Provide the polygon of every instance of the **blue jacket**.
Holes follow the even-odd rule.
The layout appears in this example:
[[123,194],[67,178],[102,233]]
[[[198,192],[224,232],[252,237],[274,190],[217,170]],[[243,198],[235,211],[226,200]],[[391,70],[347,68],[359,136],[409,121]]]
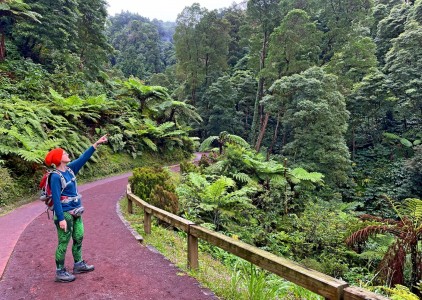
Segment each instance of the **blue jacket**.
[[[60,171],[67,182],[71,181],[61,193],[62,187],[61,180],[59,174],[52,173],[50,180],[50,184],[54,206],[54,212],[56,216],[58,221],[64,220],[64,216],[63,212],[69,211],[81,206],[81,199],[67,203],[62,203],[59,197],[63,196],[74,197],[78,195],[77,189],[76,180],[72,181],[73,175],[68,171],[62,172]],[[74,172],[75,176],[93,154],[95,152],[95,148],[91,145],[78,159],[71,161],[67,166]]]

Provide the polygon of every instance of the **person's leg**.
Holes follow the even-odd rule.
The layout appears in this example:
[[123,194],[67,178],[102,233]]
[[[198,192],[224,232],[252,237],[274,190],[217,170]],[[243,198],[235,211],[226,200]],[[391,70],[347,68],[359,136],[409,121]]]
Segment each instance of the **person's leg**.
[[61,269],[64,268],[65,261],[65,257],[67,249],[68,244],[72,235],[73,229],[73,218],[69,213],[65,212],[64,211],[64,215],[67,225],[67,229],[66,233],[63,229],[60,228],[57,220],[55,220],[55,224],[57,229],[58,239],[58,245],[57,247],[55,256],[56,266],[57,269]]
[[82,243],[84,235],[84,227],[82,218],[81,216],[79,217],[73,218],[73,225],[72,240],[73,238],[72,252],[75,264],[77,262],[83,261],[82,260]]
[[73,241],[72,252],[74,260],[74,266],[73,273],[75,274],[89,272],[94,270],[94,266],[86,264],[86,262],[82,258],[82,244],[84,233],[84,229],[82,216],[74,218],[74,228],[72,237]]
[[67,225],[67,232],[60,228],[57,220],[55,218],[55,223],[57,231],[58,237],[58,244],[55,255],[56,269],[56,281],[64,282],[68,282],[72,281],[76,278],[67,272],[64,266],[65,264],[65,257],[68,244],[72,235],[73,229],[73,217],[69,213],[65,212],[64,215]]

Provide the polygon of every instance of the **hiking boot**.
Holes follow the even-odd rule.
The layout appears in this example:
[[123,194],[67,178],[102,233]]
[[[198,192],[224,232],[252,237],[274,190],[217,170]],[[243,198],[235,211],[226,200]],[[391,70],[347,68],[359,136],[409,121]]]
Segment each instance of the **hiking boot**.
[[89,265],[83,260],[74,264],[73,273],[76,274],[88,272],[90,272],[94,270],[94,266],[93,265]]
[[58,282],[70,282],[74,281],[76,277],[73,275],[67,272],[65,268],[57,270],[56,271],[56,277],[55,281]]

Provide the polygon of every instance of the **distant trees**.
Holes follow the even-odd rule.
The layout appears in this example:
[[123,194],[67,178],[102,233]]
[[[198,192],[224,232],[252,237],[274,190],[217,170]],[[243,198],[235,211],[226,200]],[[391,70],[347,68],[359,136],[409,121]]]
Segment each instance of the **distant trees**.
[[155,20],[151,21],[139,15],[127,12],[122,13],[110,18],[110,24],[107,29],[108,37],[116,51],[110,55],[112,63],[115,67],[121,70],[125,76],[135,76],[144,80],[155,74],[164,72],[165,67],[174,64],[174,51],[171,43],[174,24],[169,23],[165,24],[161,21]]
[[209,12],[205,9],[201,8],[199,4],[195,4],[190,7],[186,7],[178,17],[174,38],[177,62],[176,69],[177,74],[183,84],[189,92],[189,97],[193,105],[197,104],[198,97],[197,92],[202,86],[207,87],[211,85],[221,74],[227,68],[227,60],[229,41],[229,24],[214,11]]
[[274,82],[270,89],[272,96],[266,98],[264,102],[270,111],[277,110],[281,107],[283,111],[283,134],[289,137],[283,149],[283,153],[291,159],[291,163],[311,171],[317,171],[324,174],[326,182],[333,185],[341,186],[347,184],[351,169],[349,160],[350,156],[345,139],[349,115],[344,98],[338,91],[336,78],[332,75],[325,73],[322,68],[315,67],[307,70],[302,73],[284,77]]
[[35,12],[30,10],[32,8],[21,0],[1,0],[0,3],[0,62],[5,60],[6,52],[6,45],[5,43],[6,35],[11,35],[11,28],[17,20],[22,19],[29,19],[34,21],[39,22],[41,15]]

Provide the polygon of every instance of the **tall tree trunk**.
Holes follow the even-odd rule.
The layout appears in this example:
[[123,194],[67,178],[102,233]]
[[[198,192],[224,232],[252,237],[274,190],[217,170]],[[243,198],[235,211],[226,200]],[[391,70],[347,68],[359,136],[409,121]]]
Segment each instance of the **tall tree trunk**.
[[[258,121],[260,115],[261,117],[261,129],[265,118],[263,118],[262,114],[263,110],[262,106],[260,102],[263,97],[264,91],[264,80],[261,76],[258,81],[258,85],[255,102],[253,119],[250,136],[250,143],[255,144],[257,132],[258,132]],[[264,31],[264,36],[261,50],[260,59],[260,63],[259,72],[265,68],[265,59],[267,54],[268,40],[268,33]]]
[[417,249],[417,243],[410,246],[411,250],[411,256],[412,270],[410,283],[411,285],[411,291],[416,294],[420,297],[421,295],[421,291],[417,289],[417,285],[418,283],[421,279],[421,272],[420,268],[421,262],[418,258]]
[[2,31],[0,34],[1,34],[0,41],[0,61],[4,61],[5,59],[6,54],[5,39],[5,35]]
[[261,144],[265,134],[266,129],[268,122],[269,117],[269,113],[266,113],[264,117],[262,126],[260,130],[259,136],[258,137],[257,142],[255,146],[255,150],[258,151],[260,150]]
[[[259,87],[260,83],[258,81],[258,85],[256,97],[254,105],[253,115],[251,129],[249,139],[250,144],[255,144],[256,139],[256,135],[258,127],[259,107],[259,94],[258,96],[259,91]],[[261,80],[260,78],[259,81]]]
[[267,161],[269,160],[269,156],[273,151],[273,149],[275,145],[277,139],[278,131],[280,120],[280,110],[277,114],[277,120],[275,129],[274,134],[272,139],[271,144],[267,152]]
[[351,157],[352,161],[354,161],[356,148],[356,142],[355,131],[355,127],[353,124],[352,133],[352,153]]

